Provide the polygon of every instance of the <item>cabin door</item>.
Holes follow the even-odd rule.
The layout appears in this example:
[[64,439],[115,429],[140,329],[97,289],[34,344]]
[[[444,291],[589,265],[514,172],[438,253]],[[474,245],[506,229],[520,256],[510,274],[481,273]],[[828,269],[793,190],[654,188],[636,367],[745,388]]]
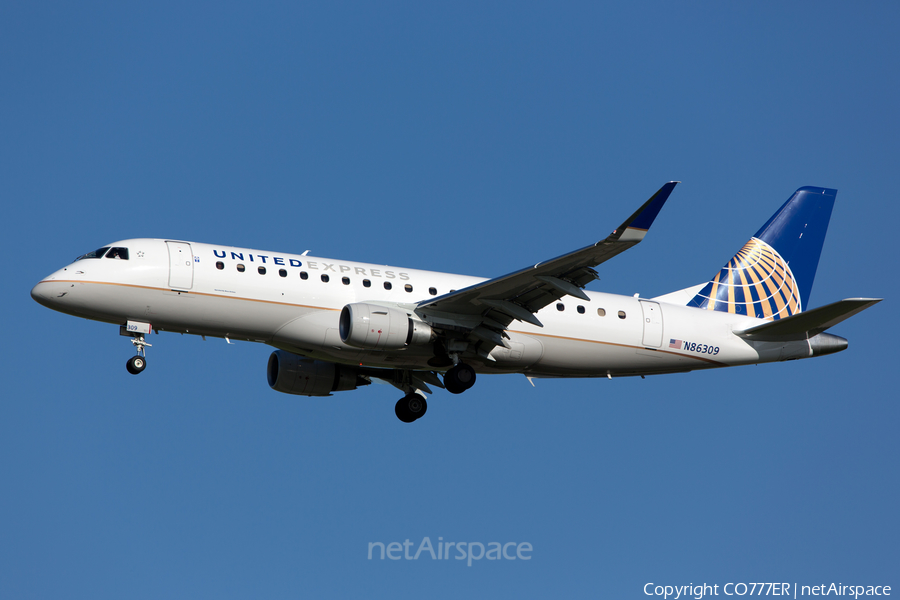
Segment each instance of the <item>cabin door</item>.
[[193,259],[192,250],[190,244],[184,242],[166,241],[168,249],[170,273],[169,274],[169,287],[173,289],[190,289],[192,286],[193,274]]
[[663,327],[660,307],[658,303],[644,300],[640,300],[643,317],[643,345],[646,347],[652,347],[657,348],[661,346],[663,334]]

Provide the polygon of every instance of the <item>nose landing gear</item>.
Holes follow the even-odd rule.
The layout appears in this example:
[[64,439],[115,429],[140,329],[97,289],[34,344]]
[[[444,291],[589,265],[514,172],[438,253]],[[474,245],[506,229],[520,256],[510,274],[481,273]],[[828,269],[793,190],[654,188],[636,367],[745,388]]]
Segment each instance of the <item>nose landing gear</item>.
[[153,346],[146,342],[143,334],[133,334],[132,341],[136,349],[137,355],[129,359],[126,364],[126,368],[128,372],[135,375],[141,373],[146,367],[145,347]]
[[129,359],[126,364],[126,368],[130,374],[138,374],[143,371],[146,366],[146,362],[145,357],[137,355]]

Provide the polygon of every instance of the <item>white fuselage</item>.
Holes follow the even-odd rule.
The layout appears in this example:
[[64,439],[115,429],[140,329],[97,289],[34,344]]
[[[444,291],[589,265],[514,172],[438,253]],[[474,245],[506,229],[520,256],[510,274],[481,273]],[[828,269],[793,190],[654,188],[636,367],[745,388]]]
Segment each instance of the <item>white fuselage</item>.
[[[152,329],[258,342],[306,356],[341,363],[400,369],[434,370],[427,362],[435,356],[431,344],[390,351],[363,350],[343,344],[338,331],[341,309],[349,303],[364,302],[413,310],[415,304],[484,281],[482,278],[224,246],[153,239],[129,239],[109,245],[128,249],[128,258],[82,258],[45,278],[31,292],[39,302],[56,310],[81,317],[123,325],[129,321],[152,323]],[[496,347],[488,356],[468,360],[480,373],[521,373],[538,377],[589,377],[652,374],[810,357],[813,353],[807,340],[784,343],[752,342],[737,336],[732,332],[764,321],[749,317],[688,307],[663,301],[587,291],[589,302],[568,296],[536,313],[544,328],[514,320],[508,331],[510,348]]]

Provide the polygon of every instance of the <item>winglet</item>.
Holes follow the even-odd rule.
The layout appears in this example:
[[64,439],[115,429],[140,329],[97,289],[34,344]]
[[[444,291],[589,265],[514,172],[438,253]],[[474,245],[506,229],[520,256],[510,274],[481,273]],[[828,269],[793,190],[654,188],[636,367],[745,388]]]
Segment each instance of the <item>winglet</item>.
[[633,214],[608,237],[606,241],[633,242],[640,242],[646,234],[676,185],[681,182],[671,181],[664,185]]

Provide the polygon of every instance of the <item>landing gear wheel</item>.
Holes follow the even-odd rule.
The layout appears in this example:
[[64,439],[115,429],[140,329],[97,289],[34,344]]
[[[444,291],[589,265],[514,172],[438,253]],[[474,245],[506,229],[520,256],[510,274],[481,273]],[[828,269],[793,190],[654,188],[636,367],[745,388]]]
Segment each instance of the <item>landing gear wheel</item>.
[[445,388],[447,391],[453,394],[460,394],[466,391],[462,384],[458,382],[455,378],[451,376],[449,371],[445,375],[443,381]]
[[459,363],[454,367],[447,371],[444,377],[444,384],[447,390],[454,394],[459,394],[469,389],[474,385],[476,378],[475,370],[469,365],[464,363]]
[[416,393],[411,393],[397,401],[395,408],[395,414],[403,423],[410,423],[422,417],[427,410],[427,402],[422,396]]
[[146,360],[143,356],[137,355],[127,361],[126,366],[128,372],[135,375],[141,373],[145,369],[146,365]]

